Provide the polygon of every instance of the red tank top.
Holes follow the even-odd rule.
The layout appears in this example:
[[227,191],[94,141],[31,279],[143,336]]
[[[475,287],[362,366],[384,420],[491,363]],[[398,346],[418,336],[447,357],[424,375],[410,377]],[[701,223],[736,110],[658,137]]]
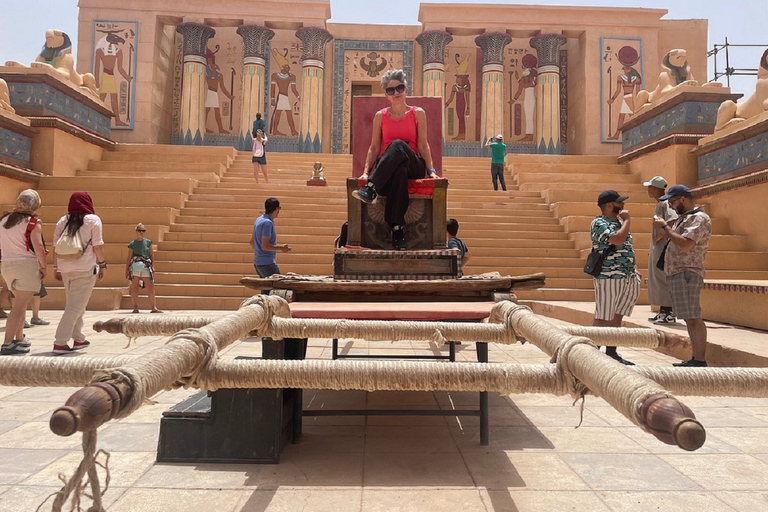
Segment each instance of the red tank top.
[[385,108],[380,111],[382,115],[381,125],[382,135],[382,144],[379,156],[383,155],[388,146],[396,140],[401,140],[407,143],[417,155],[419,154],[417,140],[417,125],[415,115],[416,106],[412,106],[405,114],[402,118],[396,120],[392,119],[389,108]]

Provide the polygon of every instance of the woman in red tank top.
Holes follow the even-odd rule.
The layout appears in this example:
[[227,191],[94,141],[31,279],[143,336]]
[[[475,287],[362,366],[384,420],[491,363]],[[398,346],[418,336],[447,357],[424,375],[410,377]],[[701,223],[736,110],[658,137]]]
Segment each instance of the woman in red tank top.
[[385,219],[392,229],[393,247],[397,250],[405,250],[407,246],[404,230],[406,212],[409,204],[408,187],[408,179],[437,178],[437,173],[433,167],[431,152],[427,140],[426,114],[421,108],[407,105],[406,100],[408,90],[406,77],[403,70],[390,70],[382,76],[381,85],[391,105],[376,113],[373,122],[372,138],[366,159],[362,178],[367,180],[366,185],[354,192],[353,196],[367,203],[372,203],[379,195],[386,196]]

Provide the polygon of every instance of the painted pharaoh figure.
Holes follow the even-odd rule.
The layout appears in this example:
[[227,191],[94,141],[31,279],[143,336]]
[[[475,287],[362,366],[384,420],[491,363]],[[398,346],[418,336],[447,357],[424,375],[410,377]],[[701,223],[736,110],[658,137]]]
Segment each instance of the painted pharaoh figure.
[[[521,61],[523,68],[522,76],[515,70],[514,74],[517,81],[517,90],[511,102],[513,104],[515,124],[515,134],[524,133],[524,137],[519,140],[526,141],[533,141],[533,137],[535,120],[535,95],[537,80],[537,67],[538,63],[536,55],[531,54],[526,54]],[[520,113],[521,107],[518,101],[521,96],[523,97],[522,104],[522,108],[524,115],[521,119]],[[524,125],[524,132],[521,128],[520,124]]]
[[128,72],[124,63],[126,59],[123,49],[126,45],[128,36],[132,39],[134,35],[132,30],[121,35],[122,30],[96,30],[104,35],[96,43],[94,65],[94,73],[97,86],[99,90],[99,96],[102,101],[106,101],[108,95],[114,118],[114,126],[125,127],[131,124],[122,120],[121,113],[126,113],[126,120],[130,119],[130,105],[126,104],[131,100],[126,93],[121,106],[118,81],[114,72],[117,71],[130,88],[131,77],[130,70],[131,63],[129,54],[127,64]]
[[[234,98],[233,92],[227,90],[220,68],[216,63],[216,57],[215,52],[208,48],[206,51],[206,83],[208,88],[205,103],[205,113],[206,125],[210,110],[214,111],[214,116],[217,126],[219,134],[230,134],[222,125],[220,104],[218,91],[220,89],[231,102]],[[206,133],[215,133],[211,130],[206,128]],[[230,118],[233,114],[232,109],[229,109]],[[218,44],[215,48],[219,49]]]
[[289,90],[293,92],[296,101],[300,100],[300,95],[296,85],[296,76],[291,72],[290,63],[286,55],[281,54],[277,49],[273,49],[272,54],[273,60],[280,66],[280,71],[271,75],[270,91],[271,105],[273,108],[273,113],[269,125],[272,135],[281,136],[285,136],[285,134],[279,131],[282,114],[285,113],[291,134],[291,136],[298,136],[298,131],[296,130],[293,115],[293,108],[289,96]]
[[635,105],[634,101],[637,94],[641,89],[642,85],[642,78],[640,74],[634,67],[639,60],[639,55],[636,49],[630,46],[623,46],[618,52],[616,56],[622,67],[622,73],[616,77],[615,89],[612,95],[607,101],[609,105],[613,105],[621,94],[621,102],[618,119],[615,132],[608,137],[609,140],[619,140],[621,133],[621,128],[627,117],[632,115],[635,110]]
[[463,59],[460,59],[460,54],[456,53],[454,57],[457,64],[455,78],[455,84],[451,87],[451,91],[449,96],[445,103],[446,108],[455,100],[455,109],[458,120],[458,130],[456,135],[453,140],[466,140],[466,120],[470,115],[470,103],[471,83],[469,79],[468,68],[471,54],[467,54]]

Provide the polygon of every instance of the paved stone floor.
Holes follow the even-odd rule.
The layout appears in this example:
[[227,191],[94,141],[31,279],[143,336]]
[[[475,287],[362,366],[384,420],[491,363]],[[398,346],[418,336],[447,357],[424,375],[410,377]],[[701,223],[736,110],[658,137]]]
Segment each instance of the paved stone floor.
[[[480,446],[476,417],[352,416],[305,418],[302,443],[288,446],[277,465],[156,464],[155,459],[161,413],[195,391],[177,390],[157,394],[154,405],[146,405],[126,419],[109,423],[99,431],[98,446],[109,452],[110,487],[104,498],[109,511],[305,511],[309,512],[384,511],[492,511],[503,512],[544,511],[768,511],[768,399],[681,397],[707,428],[707,443],[692,454],[663,444],[636,427],[600,399],[587,397],[583,425],[578,429],[579,411],[570,398],[531,394],[491,395],[491,446]],[[61,439],[50,432],[47,424],[51,412],[68,398],[74,388],[26,388],[0,387],[0,511],[33,511],[60,486],[59,474],[71,475],[80,460],[79,435]],[[476,393],[385,393],[306,391],[305,402],[315,408],[370,407],[458,408],[476,405]],[[120,355],[139,356],[163,344],[163,338],[143,337],[126,348],[126,337],[95,333],[88,338],[94,345],[85,353],[67,357]],[[549,358],[530,345],[490,346],[491,362],[546,363]],[[386,351],[436,353],[442,348],[428,343],[342,343],[343,350],[374,354]],[[53,325],[27,330],[36,355],[50,355],[54,327],[62,312],[43,312]],[[674,360],[652,350],[624,349],[621,354],[641,365],[668,365]],[[244,340],[228,348],[221,356],[260,355],[260,345],[254,340]],[[310,339],[309,358],[330,358],[330,340]],[[86,324],[127,314],[120,312],[87,312]],[[475,361],[473,344],[459,346],[458,358]],[[637,307],[635,317],[649,316],[648,308]]]

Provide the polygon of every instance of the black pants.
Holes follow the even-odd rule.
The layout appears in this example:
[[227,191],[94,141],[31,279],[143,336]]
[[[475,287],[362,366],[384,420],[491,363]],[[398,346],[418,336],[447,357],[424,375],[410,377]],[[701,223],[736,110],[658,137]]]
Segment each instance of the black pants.
[[385,210],[385,220],[390,226],[405,225],[405,214],[409,206],[408,179],[422,179],[426,177],[426,165],[424,160],[416,154],[408,144],[401,140],[396,140],[389,145],[375,167],[374,171],[370,175],[368,181],[373,184],[377,193],[387,198]]
[[498,190],[498,186],[497,179],[500,183],[503,191],[507,191],[504,175],[504,163],[491,163],[491,172],[494,190]]

